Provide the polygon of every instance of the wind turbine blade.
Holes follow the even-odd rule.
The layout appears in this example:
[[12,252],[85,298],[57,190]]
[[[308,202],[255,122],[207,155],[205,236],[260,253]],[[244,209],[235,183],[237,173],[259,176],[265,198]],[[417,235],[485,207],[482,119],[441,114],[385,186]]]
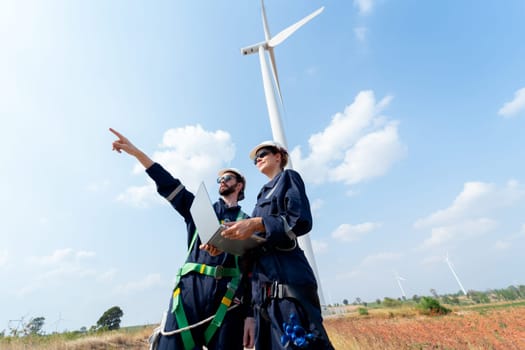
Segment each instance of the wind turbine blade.
[[[298,29],[302,26],[321,13],[325,9],[322,7],[312,13],[301,20],[292,25],[285,29],[269,40],[266,38],[270,47],[274,47],[278,45],[285,40]],[[265,29],[265,35],[266,33],[266,27]],[[264,9],[263,12],[264,15]],[[269,31],[268,34],[269,36]]]
[[270,63],[273,77],[276,84],[277,90],[281,104],[282,105],[283,105],[283,101],[281,92],[280,87],[276,65],[274,52],[273,48],[268,48],[269,55],[270,59]]
[[266,13],[265,10],[264,1],[262,0],[261,1],[262,17],[264,33],[265,35],[265,39],[267,42],[269,41],[271,36],[269,31],[269,27],[267,21]]

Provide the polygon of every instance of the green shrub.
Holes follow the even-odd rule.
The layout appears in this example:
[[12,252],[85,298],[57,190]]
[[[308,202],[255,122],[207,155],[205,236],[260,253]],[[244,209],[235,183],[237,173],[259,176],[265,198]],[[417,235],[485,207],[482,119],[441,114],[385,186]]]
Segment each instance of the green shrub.
[[358,311],[359,315],[363,315],[362,316],[370,314],[368,313],[368,309],[364,307],[360,307],[359,309],[358,307]]
[[438,300],[435,299],[430,297],[422,297],[420,301],[417,305],[417,309],[420,310],[421,313],[429,315],[443,315],[447,314],[451,312],[451,310],[441,305]]
[[401,301],[394,299],[386,297],[385,297],[383,302],[383,306],[386,307],[399,307],[402,305]]

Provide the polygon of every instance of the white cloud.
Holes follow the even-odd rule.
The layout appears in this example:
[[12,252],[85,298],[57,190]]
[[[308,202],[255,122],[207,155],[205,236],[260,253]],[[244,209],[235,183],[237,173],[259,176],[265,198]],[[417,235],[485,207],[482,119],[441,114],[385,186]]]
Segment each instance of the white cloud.
[[137,207],[147,207],[150,203],[155,202],[161,201],[161,198],[156,195],[156,189],[154,183],[148,179],[148,184],[141,186],[133,186],[129,187],[122,193],[117,196],[117,200]]
[[511,243],[512,242],[503,240],[497,240],[495,244],[495,248],[498,250],[505,250],[511,247]]
[[361,263],[362,266],[376,265],[381,263],[390,261],[399,260],[402,256],[403,255],[399,253],[386,252],[370,255],[364,258]]
[[320,210],[324,205],[324,200],[319,198],[317,198],[310,202],[310,204],[312,213],[315,217],[319,212]]
[[[420,248],[434,248],[459,241],[465,240],[493,231],[499,224],[490,217],[499,210],[512,205],[521,199],[525,197],[525,189],[516,180],[511,180],[501,187],[494,184],[482,182],[466,182],[461,193],[457,196],[449,207],[444,209],[439,210],[425,218],[417,220],[414,224],[415,229],[430,229],[430,237],[424,240]],[[504,247],[500,243],[498,247]]]
[[357,241],[363,236],[375,230],[382,225],[378,223],[366,222],[368,223],[363,223],[355,225],[347,224],[342,224],[332,233],[332,237],[338,240],[348,242]]
[[469,182],[465,183],[462,191],[448,208],[436,212],[425,218],[417,220],[414,224],[414,228],[424,228],[442,226],[470,218],[475,218],[490,213],[496,209],[511,205],[525,196],[525,189],[516,180],[509,180],[505,186],[499,187],[493,184],[480,182]]
[[438,255],[434,255],[432,256],[428,256],[424,258],[421,262],[421,263],[425,265],[429,265],[438,263],[442,263],[445,261],[445,257],[443,256]]
[[398,260],[403,256],[403,254],[390,252],[381,252],[383,253],[372,254],[365,257],[355,268],[345,272],[336,274],[336,280],[344,280],[353,278],[366,273],[368,269],[377,267],[382,264]]
[[503,105],[498,112],[498,114],[504,117],[511,117],[515,116],[521,112],[525,110],[525,88],[521,88],[515,92],[513,101],[507,102]]
[[29,263],[37,267],[51,268],[51,269],[39,274],[37,277],[32,279],[29,284],[18,291],[18,295],[22,297],[35,292],[46,288],[55,283],[63,284],[74,278],[83,278],[97,275],[96,270],[82,266],[81,261],[95,256],[96,254],[90,251],[76,251],[72,248],[56,249],[52,254],[43,256],[33,256],[28,259]]
[[75,283],[70,280],[77,279],[84,279],[88,277],[98,276],[96,270],[91,268],[86,268],[73,263],[64,263],[57,267],[45,272],[30,280],[29,279],[29,284],[19,289],[17,293],[18,296],[23,297],[41,290],[43,290],[52,286]]
[[482,203],[487,201],[493,195],[495,190],[494,185],[480,182],[468,182],[464,184],[462,192],[456,197],[451,206],[445,209],[437,211],[426,218],[421,219],[415,222],[415,228],[423,228],[453,221],[469,215],[471,211],[475,211]]
[[359,13],[365,15],[365,14],[369,14],[371,12],[374,5],[374,0],[354,0],[354,5],[359,8]]
[[75,253],[76,257],[80,259],[84,258],[88,258],[93,257],[97,254],[96,253],[91,251],[79,251]]
[[76,259],[88,258],[95,256],[95,252],[85,251],[76,251],[71,248],[66,248],[55,250],[51,255],[45,256],[35,256],[29,258],[29,262],[38,265],[54,265],[72,261]]
[[336,276],[336,280],[346,280],[351,279],[358,276],[359,275],[359,271],[355,270],[351,270],[343,273],[337,273]]
[[354,33],[357,39],[357,40],[362,42],[366,41],[366,38],[368,30],[366,27],[358,27],[354,28]]
[[291,153],[293,164],[308,182],[321,183],[325,181],[342,182],[351,185],[375,177],[384,175],[406,152],[405,147],[401,144],[398,134],[398,121],[389,121],[379,113],[389,104],[392,98],[389,96],[376,103],[373,91],[362,91],[356,97],[353,103],[345,108],[344,112],[335,114],[330,123],[323,131],[311,136],[308,142],[310,154],[303,158],[301,147],[294,148]]
[[97,272],[93,269],[73,265],[65,264],[57,268],[46,272],[40,275],[37,279],[44,281],[63,281],[70,278],[82,278],[90,276],[96,276]]
[[499,250],[504,250],[512,247],[514,243],[514,241],[522,239],[525,239],[525,224],[523,224],[521,228],[517,233],[501,239],[495,242],[495,248]]
[[138,292],[143,291],[155,286],[161,285],[161,277],[159,273],[154,273],[146,276],[142,279],[137,281],[132,281],[126,284],[119,286],[115,288],[115,293],[120,294],[126,294]]
[[30,257],[30,262],[39,265],[58,264],[70,259],[71,259],[74,254],[73,249],[69,248],[62,249],[56,250],[50,255],[46,256]]
[[363,137],[356,143],[352,149],[347,150],[344,161],[332,171],[332,179],[339,181],[343,181],[348,184],[355,184],[370,178],[382,176],[390,169],[393,164],[401,158],[404,153],[404,148],[399,142],[397,131],[397,123],[391,123],[382,130],[368,134]]
[[486,218],[479,218],[479,219],[459,221],[457,224],[432,228],[430,237],[424,241],[421,247],[424,248],[431,248],[444,245],[453,241],[463,240],[481,235],[492,231],[497,227],[497,223],[493,220]]
[[97,277],[97,280],[102,281],[112,281],[115,277],[118,271],[117,269],[113,268],[101,273],[99,273]]
[[[222,130],[218,130],[213,132],[204,130],[200,125],[191,126],[166,130],[158,150],[150,157],[163,166],[175,177],[180,179],[190,189],[196,190],[200,182],[215,176],[218,170],[229,165],[235,154],[235,147],[231,140],[230,134]],[[148,185],[130,187],[117,197],[117,200],[129,203],[136,206],[146,206],[150,202],[159,200],[153,182],[148,179]],[[135,173],[145,174],[142,166],[137,165],[134,169]]]

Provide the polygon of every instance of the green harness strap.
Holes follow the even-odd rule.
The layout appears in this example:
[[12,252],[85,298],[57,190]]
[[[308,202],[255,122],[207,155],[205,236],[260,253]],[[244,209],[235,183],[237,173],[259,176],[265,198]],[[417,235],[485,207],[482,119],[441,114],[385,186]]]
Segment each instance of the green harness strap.
[[[187,319],[180,300],[180,289],[178,285],[182,276],[182,267],[176,275],[175,283],[175,287],[172,298],[172,311],[175,315],[177,322],[179,328],[185,328],[189,326]],[[190,329],[180,332],[184,347],[187,350],[193,349],[195,347],[195,343],[192,336]],[[187,260],[198,235],[196,229],[190,243],[185,261]]]
[[[204,334],[206,343],[207,345],[217,330],[221,325],[224,319],[230,305],[232,301],[240,280],[239,276],[234,277],[228,285],[228,288],[225,295],[222,299],[215,316],[206,330]],[[237,255],[236,257],[236,263],[237,261]]]
[[[180,289],[178,286],[173,293],[173,304],[174,310],[171,311],[176,313],[175,315],[179,328],[185,328],[189,326],[186,316],[181,303],[180,302]],[[188,328],[187,330],[181,332],[181,337],[183,341],[184,348],[187,350],[193,349],[195,347],[195,343],[192,336],[191,332]]]
[[221,265],[215,266],[209,266],[204,264],[196,263],[186,263],[181,269],[181,276],[183,276],[190,272],[194,272],[219,279],[223,277],[236,277],[240,275],[240,271],[237,267],[233,268],[225,268]]
[[[205,341],[207,345],[224,320],[227,311],[232,301],[240,280],[240,271],[238,265],[238,257],[235,255],[235,268],[224,268],[221,266],[210,266],[198,263],[186,262],[176,275],[175,284],[175,288],[173,294],[172,308],[171,312],[175,315],[179,329],[188,328],[180,332],[184,347],[187,350],[194,349],[195,345],[181,301],[179,284],[181,277],[191,272],[195,272],[201,274],[219,279],[223,277],[233,277],[228,286],[225,295],[222,299],[217,311],[210,324],[205,331]],[[187,260],[195,243],[198,234],[196,229],[190,243],[186,259]],[[243,212],[240,210],[235,221],[241,220],[244,216]]]

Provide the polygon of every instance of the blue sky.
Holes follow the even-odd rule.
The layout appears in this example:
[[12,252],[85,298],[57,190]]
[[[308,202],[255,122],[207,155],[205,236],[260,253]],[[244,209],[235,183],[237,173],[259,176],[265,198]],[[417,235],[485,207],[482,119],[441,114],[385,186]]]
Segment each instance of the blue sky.
[[[47,331],[91,327],[107,308],[117,305],[124,309],[123,326],[157,322],[168,303],[175,272],[185,257],[184,222],[156,193],[146,175],[132,158],[112,152],[109,127],[114,127],[183,180],[191,190],[202,180],[213,189],[216,170],[227,165],[242,169],[249,180],[243,207],[251,213],[257,192],[266,180],[248,159],[249,150],[260,141],[272,138],[257,55],[242,57],[239,49],[264,40],[259,1],[52,1],[8,0],[0,2],[0,164],[0,331],[16,324],[15,319],[45,316]],[[284,104],[283,121],[294,168],[302,173],[315,216],[311,237],[326,303],[402,296],[395,275],[401,276],[407,296],[458,292],[459,287],[444,260],[447,253],[465,289],[483,290],[525,283],[523,274],[525,233],[525,150],[525,29],[523,1],[365,1],[265,1],[271,34],[275,34],[323,5],[324,12],[275,49]]]

